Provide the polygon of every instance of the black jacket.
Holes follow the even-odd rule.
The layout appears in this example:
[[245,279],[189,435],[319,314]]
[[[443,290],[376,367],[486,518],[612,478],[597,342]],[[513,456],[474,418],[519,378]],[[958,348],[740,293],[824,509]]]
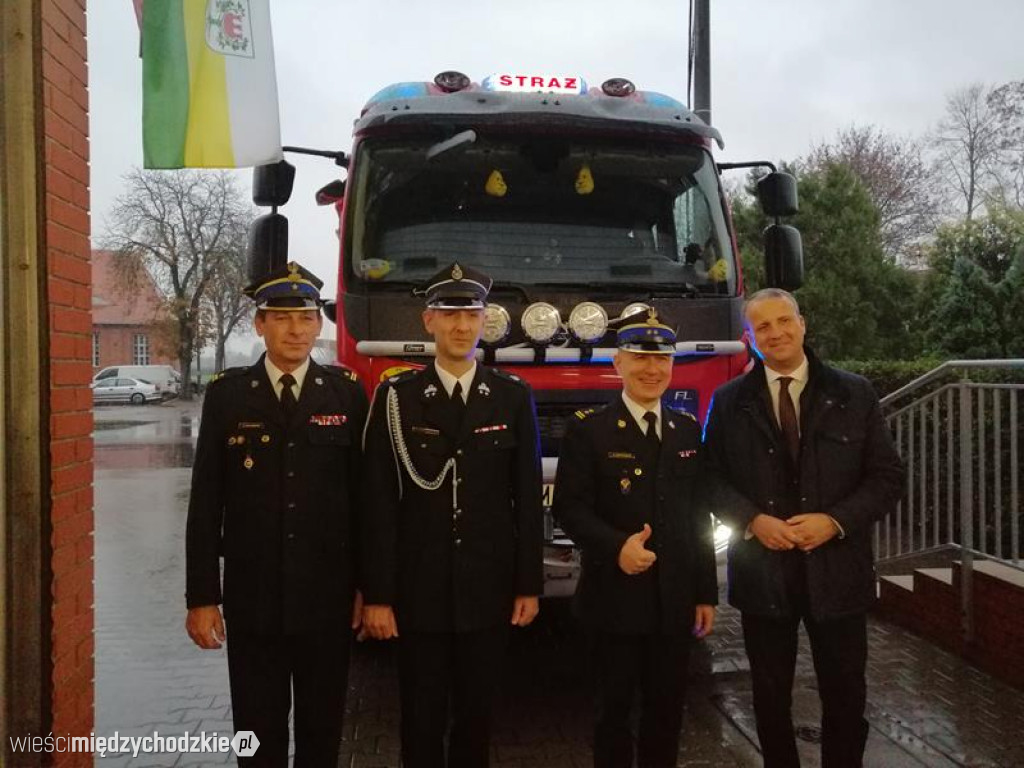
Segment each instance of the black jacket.
[[[524,382],[496,369],[478,365],[460,426],[453,423],[450,401],[432,363],[422,370],[407,372],[382,383],[375,394],[365,437],[366,475],[369,502],[363,523],[361,585],[366,603],[394,606],[400,631],[471,631],[509,623],[515,595],[540,595],[543,587],[542,554],[543,540],[542,491],[538,435],[531,389]],[[414,483],[396,453],[387,424],[388,392],[397,392],[402,433],[413,467],[425,481],[435,480],[449,459],[455,460],[458,485],[456,507],[451,472],[436,490],[425,490]]]
[[349,371],[310,362],[294,415],[287,421],[261,360],[249,368],[230,369],[207,387],[193,468],[186,537],[186,597],[188,608],[222,603],[220,556],[224,559],[223,603],[228,629],[265,633],[292,633],[326,629],[339,630],[349,626],[354,584],[354,530],[361,462],[359,443],[367,409],[365,393]]
[[[720,387],[714,395],[706,429],[706,447],[713,481],[714,513],[733,529],[729,552],[729,601],[740,610],[766,616],[790,615],[794,610],[793,597],[784,586],[783,571],[787,557],[806,557],[806,588],[811,614],[821,620],[867,611],[875,597],[875,577],[871,544],[872,524],[894,509],[903,489],[903,467],[881,413],[876,394],[867,379],[823,364],[808,350],[809,378],[800,400],[801,444],[799,466],[793,467],[774,417],[763,365],[759,361],[750,372]],[[826,512],[840,524],[846,537],[836,537],[810,553],[771,551],[754,538],[744,539],[745,529],[759,512],[783,518],[810,512]]]
[[[576,610],[584,624],[603,631],[627,633],[687,633],[693,628],[695,604],[717,604],[717,586],[711,516],[699,498],[701,478],[700,431],[693,417],[662,406],[662,446],[659,454],[652,454],[643,434],[620,397],[604,408],[578,412],[561,446],[555,488],[554,514],[582,551],[583,567],[576,595]],[[618,555],[628,536],[641,531],[646,522],[654,531],[646,546],[657,554],[656,564],[643,574],[627,575],[618,567]]]

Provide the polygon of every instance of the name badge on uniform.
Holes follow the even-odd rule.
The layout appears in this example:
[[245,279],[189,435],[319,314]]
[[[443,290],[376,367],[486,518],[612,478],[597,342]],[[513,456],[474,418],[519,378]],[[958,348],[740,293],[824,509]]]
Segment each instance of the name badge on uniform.
[[347,422],[347,416],[344,414],[315,414],[310,416],[309,424],[321,426],[341,426]]

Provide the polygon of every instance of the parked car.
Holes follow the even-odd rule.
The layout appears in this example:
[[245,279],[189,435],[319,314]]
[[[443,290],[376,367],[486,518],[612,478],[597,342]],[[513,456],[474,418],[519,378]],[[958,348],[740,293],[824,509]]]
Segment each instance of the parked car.
[[91,383],[94,404],[117,403],[127,403],[139,405],[149,402],[162,401],[162,396],[156,385],[150,382],[139,379],[124,377],[112,378],[108,377]]
[[132,378],[152,383],[164,398],[176,396],[180,393],[181,383],[181,375],[169,365],[118,365],[105,367],[94,375],[93,381],[98,382],[105,379]]

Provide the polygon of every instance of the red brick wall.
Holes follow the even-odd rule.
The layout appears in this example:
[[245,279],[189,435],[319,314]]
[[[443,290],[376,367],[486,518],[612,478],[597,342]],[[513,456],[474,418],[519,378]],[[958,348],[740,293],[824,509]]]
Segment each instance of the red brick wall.
[[[91,381],[91,301],[88,110],[85,0],[41,0],[42,33],[43,127],[45,150],[45,238],[48,268],[47,287],[50,339],[50,398],[52,526],[52,567],[53,733],[87,735],[93,727],[93,465]],[[92,766],[92,755],[58,755],[57,766]]]
[[914,592],[906,591],[883,580],[881,584],[881,599],[877,605],[877,612],[882,616],[922,636],[941,647],[964,656],[973,663],[1005,682],[1024,689],[1024,588],[975,570],[973,574],[973,601],[974,635],[972,644],[964,644],[961,625],[961,570],[959,564],[953,564],[951,585],[914,573]]
[[147,335],[149,339],[149,365],[170,365],[176,369],[179,367],[177,359],[158,353],[159,345],[153,329],[145,326],[118,326],[96,325],[92,331],[99,333],[99,365],[93,368],[93,373],[99,372],[100,368],[117,365],[131,365],[134,361],[134,336],[139,333]]

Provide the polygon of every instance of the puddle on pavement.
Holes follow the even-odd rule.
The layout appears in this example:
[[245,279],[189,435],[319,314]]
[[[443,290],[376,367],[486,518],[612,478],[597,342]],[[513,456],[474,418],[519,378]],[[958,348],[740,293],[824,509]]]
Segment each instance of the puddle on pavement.
[[191,468],[195,451],[194,445],[189,441],[179,443],[151,443],[97,445],[95,452],[95,466],[96,470],[132,469]]

